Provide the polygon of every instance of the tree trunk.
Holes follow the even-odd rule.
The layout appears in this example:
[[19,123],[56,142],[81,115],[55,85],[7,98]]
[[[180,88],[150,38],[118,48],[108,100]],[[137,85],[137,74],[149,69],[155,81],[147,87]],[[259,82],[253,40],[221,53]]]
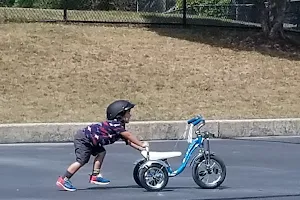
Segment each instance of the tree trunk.
[[262,30],[266,37],[267,37],[272,40],[282,38],[284,38],[283,29],[283,24],[285,17],[285,12],[287,9],[289,0],[269,0],[266,2],[263,0],[255,0],[256,4],[261,14],[261,22]]
[[284,37],[283,30],[283,25],[285,17],[285,12],[287,8],[287,0],[274,0],[275,5],[272,9],[273,20],[271,24],[271,28],[269,33],[269,37],[270,39],[274,39],[282,37]]

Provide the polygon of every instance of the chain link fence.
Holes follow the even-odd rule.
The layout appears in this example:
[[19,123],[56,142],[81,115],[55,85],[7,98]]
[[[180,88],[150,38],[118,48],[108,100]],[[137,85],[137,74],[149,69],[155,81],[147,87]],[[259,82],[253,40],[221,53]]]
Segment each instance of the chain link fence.
[[[155,24],[175,24],[184,25],[188,24],[197,25],[226,26],[259,26],[260,15],[255,5],[249,0],[218,0],[217,4],[215,0],[0,0],[0,22],[10,21],[19,22],[63,21],[76,22],[118,23],[132,23]],[[295,28],[299,28],[300,24],[300,0],[291,1],[292,4],[285,20],[286,25]]]

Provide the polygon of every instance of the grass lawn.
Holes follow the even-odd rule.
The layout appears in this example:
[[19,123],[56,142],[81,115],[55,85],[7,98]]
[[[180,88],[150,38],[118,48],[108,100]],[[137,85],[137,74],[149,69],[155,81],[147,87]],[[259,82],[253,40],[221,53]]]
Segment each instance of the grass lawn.
[[261,39],[256,32],[224,30],[211,28],[189,29],[156,28],[112,27],[71,24],[14,23],[0,24],[0,68],[1,72],[0,87],[0,123],[27,122],[63,122],[96,121],[104,119],[106,106],[112,101],[119,98],[129,99],[138,104],[133,113],[133,120],[175,120],[186,119],[196,114],[200,113],[208,119],[222,119],[288,117],[300,117],[300,53],[299,48],[278,44],[270,44]]

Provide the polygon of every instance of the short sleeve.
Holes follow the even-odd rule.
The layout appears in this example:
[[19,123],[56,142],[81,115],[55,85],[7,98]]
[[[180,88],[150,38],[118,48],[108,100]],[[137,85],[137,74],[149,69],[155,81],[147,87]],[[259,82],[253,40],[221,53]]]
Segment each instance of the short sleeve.
[[122,124],[118,122],[108,122],[108,124],[113,132],[118,135],[121,134],[121,133],[126,131],[126,130]]
[[125,141],[126,145],[128,145],[128,141],[124,138],[122,137],[121,133],[127,131],[123,125],[120,122],[114,121],[110,122],[108,122],[108,124],[113,132],[114,134],[118,135],[118,137],[124,141]]

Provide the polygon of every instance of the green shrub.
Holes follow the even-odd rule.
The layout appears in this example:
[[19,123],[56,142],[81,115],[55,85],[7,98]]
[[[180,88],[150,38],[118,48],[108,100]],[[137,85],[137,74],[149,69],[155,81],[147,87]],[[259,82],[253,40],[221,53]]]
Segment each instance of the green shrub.
[[[136,0],[0,0],[0,6],[11,6],[27,8],[34,8],[57,9],[62,9],[66,5],[68,9],[73,10],[115,10],[130,11],[134,11],[136,8]],[[144,1],[146,0],[141,0]]]
[[14,5],[15,7],[32,8],[36,8],[53,9],[59,9],[63,8],[63,2],[66,0],[15,0]]
[[[228,15],[228,11],[230,7],[228,6],[231,2],[231,0],[186,0],[187,4],[187,10],[192,14],[204,16],[209,17],[225,17]],[[183,0],[177,0],[176,5],[178,9],[182,9],[183,7]]]
[[15,0],[14,5],[16,7],[28,8],[32,8],[35,1],[36,0]]
[[35,0],[35,1],[33,5],[34,8],[38,8],[51,9],[62,9],[64,5],[62,0]]
[[14,5],[15,1],[16,0],[0,0],[0,7],[12,7]]

